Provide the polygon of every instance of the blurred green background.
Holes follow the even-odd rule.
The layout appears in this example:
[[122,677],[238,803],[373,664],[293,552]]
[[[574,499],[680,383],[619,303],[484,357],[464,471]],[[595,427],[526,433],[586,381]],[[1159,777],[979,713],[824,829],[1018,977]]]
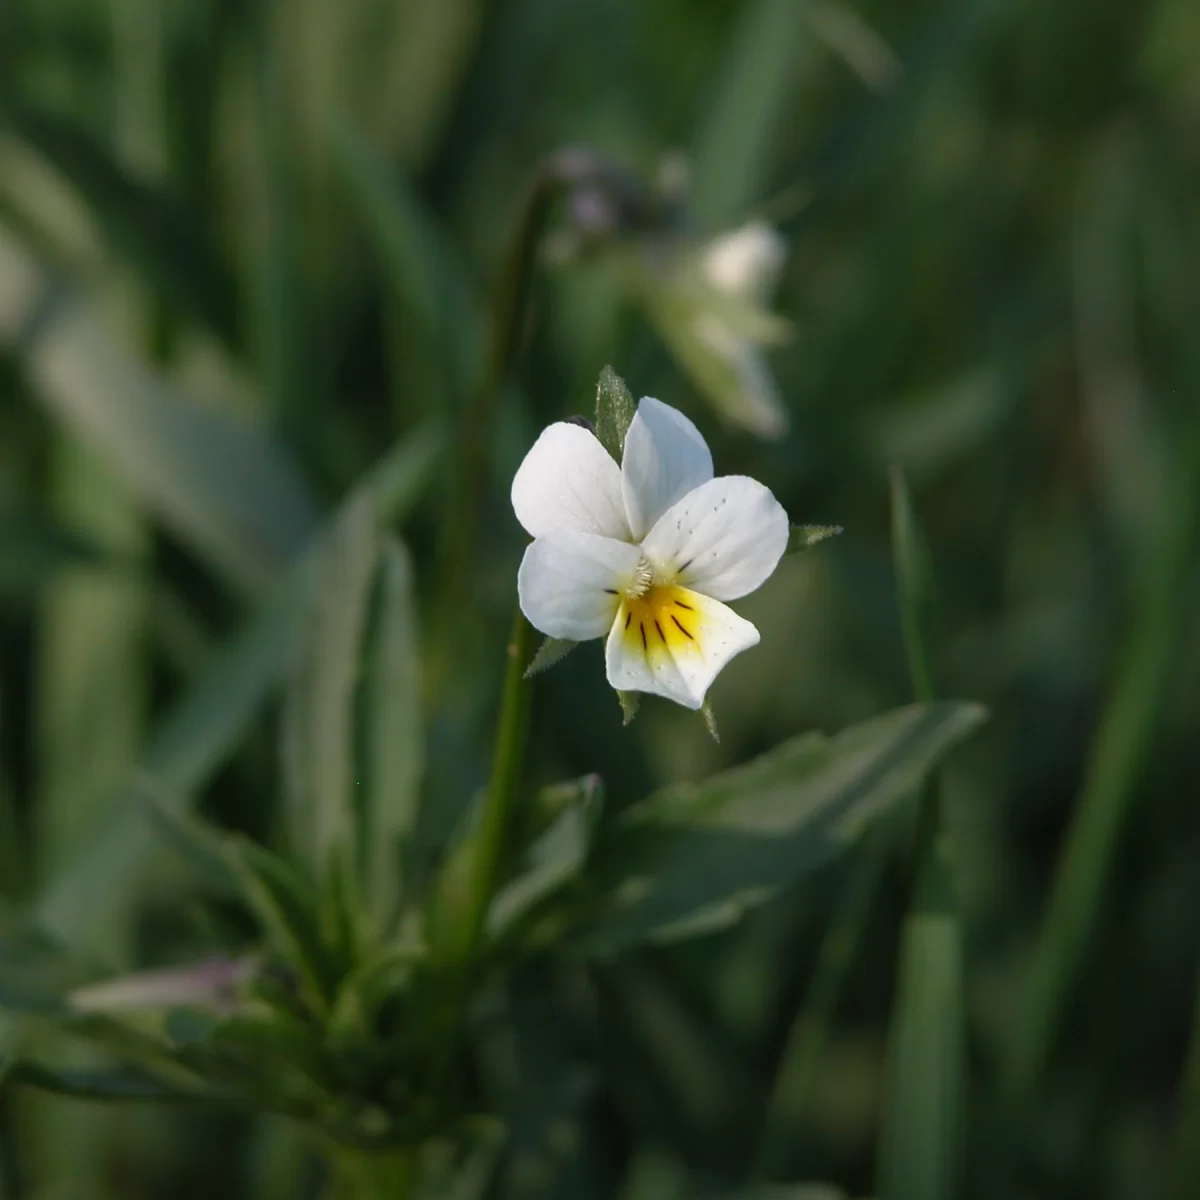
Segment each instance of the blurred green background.
[[[162,846],[129,795],[140,762],[223,824],[271,841],[279,832],[275,660],[288,568],[329,510],[394,442],[440,420],[460,444],[495,290],[539,161],[563,144],[592,146],[646,181],[674,154],[688,161],[687,224],[700,237],[764,216],[791,246],[775,307],[796,331],[769,359],[791,418],[787,436],[765,443],[724,423],[670,355],[608,253],[537,269],[521,358],[489,430],[478,542],[458,612],[436,591],[446,472],[405,520],[427,629],[462,627],[457,671],[431,691],[423,835],[434,849],[486,772],[522,534],[506,501],[511,474],[542,424],[591,408],[601,366],[691,415],[712,443],[718,471],[763,479],[798,521],[841,523],[845,536],[785,564],[742,608],[763,636],[714,686],[719,746],[693,715],[651,699],[627,730],[591,645],[537,681],[528,778],[535,783],[600,771],[618,807],[664,782],[701,777],[810,727],[831,731],[910,699],[889,540],[888,466],[906,470],[937,576],[935,660],[941,694],[982,700],[992,719],[952,760],[945,781],[964,943],[968,1027],[964,1197],[1200,1197],[1200,1044],[1191,1042],[1200,940],[1200,579],[1195,568],[1200,478],[1200,10],[1193,0],[748,0],[494,0],[5,0],[0,10],[0,900],[118,968],[188,961],[220,944],[186,870]],[[912,895],[904,846],[867,844],[725,933],[596,967],[587,983],[594,1044],[548,1018],[529,1052],[515,1152],[495,1195],[647,1200],[755,1178],[829,1180],[853,1196],[872,1194],[901,922]],[[113,1113],[12,1088],[0,1094],[0,1197],[315,1196],[314,1164],[296,1132],[274,1123],[129,1107]],[[1016,1135],[1019,1166],[997,1184],[996,1145]]]

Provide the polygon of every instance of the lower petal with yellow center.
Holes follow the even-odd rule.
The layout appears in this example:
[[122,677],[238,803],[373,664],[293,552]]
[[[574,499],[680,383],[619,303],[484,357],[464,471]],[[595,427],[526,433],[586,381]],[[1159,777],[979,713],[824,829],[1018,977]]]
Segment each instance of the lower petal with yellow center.
[[714,677],[731,658],[759,641],[757,629],[719,601],[678,585],[655,585],[640,596],[623,596],[606,646],[606,664],[609,683],[617,689],[652,692],[693,709],[699,708]]

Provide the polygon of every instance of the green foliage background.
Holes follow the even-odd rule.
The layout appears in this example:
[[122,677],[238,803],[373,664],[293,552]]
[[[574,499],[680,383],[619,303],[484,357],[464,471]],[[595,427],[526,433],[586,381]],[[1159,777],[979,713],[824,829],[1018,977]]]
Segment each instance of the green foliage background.
[[[322,520],[394,445],[391,505],[412,555],[427,652],[424,782],[416,858],[430,864],[487,772],[522,536],[507,503],[508,481],[542,424],[592,407],[602,366],[694,417],[713,446],[718,471],[762,478],[798,521],[840,523],[845,535],[785,564],[742,608],[764,636],[714,687],[719,746],[692,714],[649,700],[628,729],[590,645],[537,680],[526,774],[530,785],[599,772],[617,809],[660,786],[708,776],[808,729],[834,731],[912,698],[891,548],[888,466],[904,468],[936,581],[931,656],[940,694],[982,701],[992,719],[951,761],[940,783],[950,865],[914,876],[905,838],[874,836],[729,930],[669,948],[625,953],[587,971],[595,1045],[543,1017],[537,972],[513,984],[521,1019],[492,1053],[515,1067],[514,1141],[498,1196],[684,1197],[749,1181],[828,1179],[851,1195],[890,1195],[1195,1199],[1200,1193],[1200,1038],[1193,1034],[1200,939],[1200,580],[1195,569],[1200,483],[1200,65],[1200,9],[1190,0],[747,1],[597,0],[8,0],[0,10],[0,899],[116,969],[190,961],[222,944],[193,872],[168,850],[131,786],[138,763],[216,822],[275,845],[293,839],[278,772],[280,730],[321,738],[320,713],[279,713],[277,674],[301,557]],[[673,149],[690,158],[690,217],[701,234],[765,215],[792,248],[776,307],[797,331],[770,359],[792,418],[788,437],[765,444],[725,426],[681,371],[605,256],[536,272],[526,339],[485,448],[470,569],[449,598],[438,587],[452,461],[486,348],[487,317],[538,162],[562,144],[590,144],[647,179]],[[0,1197],[305,1196],[321,1185],[309,1147],[288,1124],[141,1107],[96,1109],[15,1086],[0,1092]],[[903,1163],[903,1117],[937,1096],[946,1047],[897,1038],[904,1076],[886,1078],[888,1029],[905,1004],[933,1004],[946,893],[961,927],[967,1089],[949,1122],[962,1182]]]

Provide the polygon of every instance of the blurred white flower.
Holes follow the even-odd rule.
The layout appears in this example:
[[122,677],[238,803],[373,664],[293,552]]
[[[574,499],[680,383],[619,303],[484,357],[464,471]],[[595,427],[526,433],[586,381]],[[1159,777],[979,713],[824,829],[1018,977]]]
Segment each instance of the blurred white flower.
[[606,675],[614,689],[655,693],[692,709],[699,709],[715,676],[732,657],[760,641],[757,629],[722,603],[753,592],[772,574],[788,543],[789,523],[785,511],[765,486],[745,476],[713,477],[712,457],[702,436],[687,416],[656,400],[644,398],[629,428],[620,467],[588,428],[565,421],[548,426],[528,453],[512,483],[512,503],[519,521],[535,539],[525,552],[517,582],[523,613],[536,628],[551,637],[582,641],[607,635]]
[[635,274],[650,317],[693,382],[726,418],[767,439],[783,435],[788,425],[787,413],[766,362],[764,347],[785,341],[791,332],[789,323],[768,310],[788,249],[782,236],[764,221],[755,220],[700,245],[666,250],[647,242]]

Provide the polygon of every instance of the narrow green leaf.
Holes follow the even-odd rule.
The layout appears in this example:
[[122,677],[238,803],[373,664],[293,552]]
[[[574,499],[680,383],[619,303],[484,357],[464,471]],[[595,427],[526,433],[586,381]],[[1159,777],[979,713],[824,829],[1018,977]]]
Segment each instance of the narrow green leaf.
[[902,626],[916,698],[922,702],[931,702],[935,693],[933,668],[929,652],[929,629],[933,587],[929,555],[913,509],[911,497],[903,472],[895,467],[891,474],[892,508],[892,535],[894,563],[899,592]]
[[320,880],[335,868],[334,859],[357,866],[360,852],[359,803],[354,737],[357,693],[372,589],[381,551],[381,534],[371,497],[363,494],[346,506],[310,556],[309,600],[302,627],[300,651],[286,695],[283,725],[283,753],[287,820],[291,847],[304,861],[312,878]]
[[[45,319],[24,361],[33,394],[68,432],[88,446],[148,509],[242,590],[257,591],[274,581],[314,529],[313,501],[287,453],[248,426],[215,408],[202,406],[176,386],[129,358],[104,328],[96,311],[80,296],[60,303]],[[24,254],[0,234],[0,273],[9,268],[10,252]]]
[[1172,1152],[1170,1197],[1174,1200],[1186,1200],[1200,1193],[1200,976],[1198,976],[1193,1012],[1190,1045],[1179,1092]]
[[[310,574],[307,554],[257,615],[222,650],[189,693],[171,709],[151,739],[139,769],[154,780],[167,810],[188,803],[237,745],[253,715],[282,676],[295,639]],[[74,944],[86,944],[138,890],[158,841],[140,806],[129,804],[118,817],[100,826],[78,857],[53,876],[36,903],[38,921]],[[347,503],[368,495],[381,522],[405,517],[431,480],[446,438],[438,426],[419,430],[395,446],[364,478]],[[133,786],[145,788],[145,779]]]
[[636,404],[625,382],[611,367],[606,365],[602,370],[598,380],[596,414],[596,435],[615,460],[621,463],[626,434],[636,412]]
[[591,785],[578,793],[579,801],[563,812],[527,849],[522,871],[493,897],[487,917],[487,934],[493,941],[505,937],[515,926],[544,900],[577,878],[584,869],[603,807],[603,791],[596,776],[588,776]]
[[942,756],[981,723],[984,711],[974,703],[956,702],[900,709],[852,727],[831,738],[816,733],[799,736],[746,765],[719,774],[702,783],[673,785],[630,809],[597,850],[597,889],[603,901],[581,937],[584,947],[594,953],[609,953],[645,942],[671,940],[729,924],[854,841],[868,821],[879,812],[911,795]]
[[450,374],[455,394],[461,398],[478,377],[484,341],[484,317],[455,247],[404,176],[383,159],[364,139],[343,123],[335,123],[332,129],[335,166],[339,168],[379,257],[389,283],[404,310],[419,322],[422,337],[432,342]]
[[547,670],[563,660],[579,643],[570,640],[551,637],[546,637],[535,654],[525,673],[525,678],[530,678]]
[[331,960],[321,932],[321,916],[317,894],[285,861],[247,839],[239,837],[228,839],[226,853],[248,905],[255,914],[275,952],[296,972],[308,1003],[315,1012],[327,1012],[333,994],[333,986],[338,974]]
[[880,1150],[878,1192],[880,1200],[949,1200],[957,1194],[963,1124],[964,1078],[965,1063],[962,940],[944,839],[927,859],[918,886],[918,899],[904,926],[900,955],[901,971],[891,1033]]
[[791,525],[789,533],[789,538],[785,554],[789,555],[808,550],[833,537],[841,535],[844,531],[841,525]]
[[405,546],[395,538],[385,540],[382,553],[379,616],[369,668],[369,707],[367,719],[368,800],[365,816],[365,843],[372,907],[381,928],[395,913],[400,890],[403,856],[417,819],[424,762],[424,726],[422,712],[420,645],[412,560]]
[[712,105],[695,141],[693,182],[694,208],[705,225],[725,224],[739,217],[768,190],[775,139],[792,104],[793,90],[808,66],[811,37],[806,27],[806,4],[801,0],[756,0],[742,9],[725,57],[721,77],[710,90]]

